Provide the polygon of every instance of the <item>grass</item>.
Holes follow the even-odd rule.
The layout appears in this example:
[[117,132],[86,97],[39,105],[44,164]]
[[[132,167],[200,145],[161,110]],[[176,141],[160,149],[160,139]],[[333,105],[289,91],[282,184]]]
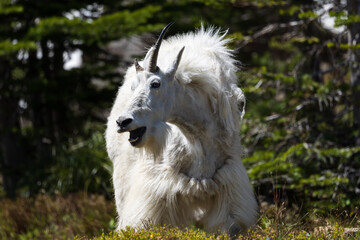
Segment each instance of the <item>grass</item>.
[[99,195],[89,195],[81,193],[64,196],[57,195],[51,196],[44,194],[40,194],[33,198],[26,199],[24,198],[19,198],[15,200],[6,199],[0,200],[0,239],[52,239],[56,240],[61,239],[73,239],[76,235],[91,236],[101,235],[102,233],[112,231],[115,227],[115,208],[112,202]]
[[[360,219],[356,213],[351,217],[344,212],[340,215],[336,215],[324,217],[318,216],[314,213],[307,214],[301,217],[295,210],[288,210],[283,206],[275,206],[273,205],[262,209],[261,216],[257,224],[246,233],[237,237],[237,239],[249,240],[254,239],[266,240],[275,239],[293,239],[297,240],[306,239],[360,239]],[[217,233],[206,233],[196,228],[181,230],[177,228],[157,227],[147,229],[138,229],[128,228],[119,232],[113,232],[92,238],[94,240],[113,240],[136,239],[140,240],[145,239],[231,239],[228,235]],[[86,238],[77,238],[80,239],[88,239]]]
[[[136,229],[131,228],[118,232],[114,232],[115,224],[115,208],[113,202],[99,195],[89,195],[81,193],[64,196],[57,195],[53,196],[42,194],[30,199],[19,198],[15,200],[4,199],[0,200],[0,239],[76,239],[83,240],[87,239],[102,240],[139,239],[230,239],[228,235],[217,233],[207,233],[194,227],[182,230],[177,228],[163,227],[155,227],[148,229]],[[327,216],[318,216],[315,209],[304,215],[300,215],[298,210],[286,209],[283,204],[263,205],[258,223],[245,234],[238,237],[240,239],[260,239],[264,240],[273,239],[360,239],[360,220],[358,208],[350,212],[332,213]]]

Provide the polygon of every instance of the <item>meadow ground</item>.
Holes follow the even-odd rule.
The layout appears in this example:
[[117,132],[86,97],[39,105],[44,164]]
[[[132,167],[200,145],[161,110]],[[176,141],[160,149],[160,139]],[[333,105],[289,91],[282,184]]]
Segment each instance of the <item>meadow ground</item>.
[[[89,195],[82,192],[65,196],[58,195],[52,196],[45,194],[40,194],[33,198],[19,198],[15,200],[4,199],[0,200],[0,239],[74,239],[106,239],[111,240],[116,239],[231,239],[227,235],[216,233],[207,233],[195,227],[183,230],[169,227],[161,227],[145,229],[136,231],[130,228],[119,232],[114,232],[116,222],[115,217],[115,208],[112,200],[108,200],[100,195]],[[318,210],[314,209],[304,214],[298,210],[285,208],[282,204],[275,205],[263,204],[261,211],[261,215],[257,224],[245,234],[237,238],[242,239],[360,239],[360,223],[359,210],[338,212],[334,211],[325,216],[317,214]]]

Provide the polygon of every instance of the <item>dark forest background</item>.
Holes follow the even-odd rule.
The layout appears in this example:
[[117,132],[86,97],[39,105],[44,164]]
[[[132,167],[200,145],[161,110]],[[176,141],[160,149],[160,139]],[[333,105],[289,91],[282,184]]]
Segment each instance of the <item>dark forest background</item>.
[[[244,161],[258,197],[263,202],[281,201],[288,207],[298,208],[305,212],[314,209],[322,215],[334,210],[354,210],[360,202],[360,0],[293,0],[289,1],[273,0],[163,0],[155,1],[97,0],[0,0],[0,186],[0,199],[32,198],[41,193],[65,195],[78,192],[102,194],[111,200],[113,191],[111,180],[112,167],[105,150],[104,134],[106,119],[125,71],[135,57],[143,57],[147,47],[154,43],[161,29],[172,20],[176,22],[168,32],[168,36],[197,29],[202,23],[206,26],[214,25],[228,31],[228,37],[233,39],[229,47],[236,50],[236,57],[240,61],[239,84],[247,98],[246,114],[240,133],[245,150]],[[71,57],[81,57],[80,64],[68,65]]]

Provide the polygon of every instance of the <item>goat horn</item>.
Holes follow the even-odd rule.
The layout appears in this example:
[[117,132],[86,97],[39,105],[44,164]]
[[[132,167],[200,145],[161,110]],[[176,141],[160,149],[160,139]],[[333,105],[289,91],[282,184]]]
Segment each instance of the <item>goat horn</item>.
[[139,72],[144,70],[144,68],[140,66],[137,59],[135,59],[134,64],[135,64],[136,72]]
[[167,24],[164,28],[160,34],[160,35],[155,45],[155,47],[150,57],[148,68],[148,71],[151,72],[155,73],[157,70],[158,69],[157,64],[157,60],[158,54],[161,44],[163,38],[167,31],[174,23],[175,22],[170,22],[172,23]]

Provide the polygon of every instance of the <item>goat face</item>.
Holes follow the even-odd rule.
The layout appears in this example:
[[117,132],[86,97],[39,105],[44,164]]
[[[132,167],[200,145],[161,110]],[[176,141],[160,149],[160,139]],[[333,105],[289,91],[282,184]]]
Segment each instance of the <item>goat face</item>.
[[172,108],[173,103],[172,99],[175,94],[175,89],[173,86],[173,82],[167,74],[160,71],[156,74],[145,71],[137,73],[136,79],[133,79],[132,86],[132,95],[125,109],[116,122],[118,126],[118,132],[130,132],[129,142],[134,146],[140,147],[144,145],[150,137],[155,135],[160,133],[159,129],[163,127],[163,123],[166,122]]
[[173,80],[183,52],[184,47],[178,52],[176,59],[173,59],[170,67],[165,70],[160,69],[156,64],[158,52],[161,44],[161,41],[167,29],[172,24],[168,24],[163,30],[155,46],[148,53],[145,58],[143,63],[147,63],[145,69],[135,60],[136,77],[132,78],[131,86],[132,96],[128,101],[124,111],[116,121],[119,133],[126,132],[130,132],[129,142],[132,146],[141,147],[145,145],[150,139],[158,139],[160,135],[164,134],[165,127],[165,122],[171,117],[172,107],[175,103],[176,87],[174,87],[175,82]]

